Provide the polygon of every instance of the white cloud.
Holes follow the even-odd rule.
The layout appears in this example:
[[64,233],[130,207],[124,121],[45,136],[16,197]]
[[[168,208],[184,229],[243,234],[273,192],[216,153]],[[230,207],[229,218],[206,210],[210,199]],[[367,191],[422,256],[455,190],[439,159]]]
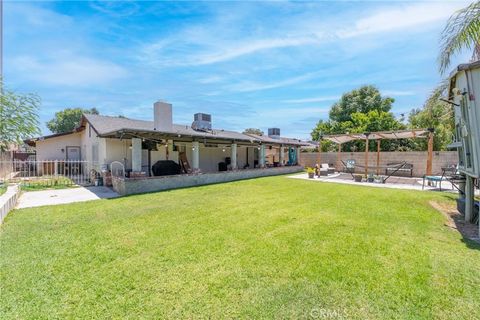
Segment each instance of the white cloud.
[[412,96],[416,94],[416,92],[412,91],[391,90],[384,90],[380,92],[383,93],[381,94],[388,96]]
[[285,79],[280,81],[269,83],[265,83],[245,81],[232,85],[226,87],[229,91],[244,92],[250,92],[271,89],[288,86],[310,80],[320,75],[320,72],[313,72],[298,76]]
[[341,97],[339,96],[322,96],[318,97],[313,97],[309,98],[295,99],[284,100],[281,102],[286,103],[291,103],[295,104],[304,103],[321,102],[328,101],[334,101],[339,99]]
[[85,57],[73,55],[63,55],[48,59],[41,60],[31,56],[20,56],[13,59],[9,63],[11,67],[15,69],[17,73],[22,73],[24,78],[41,83],[53,85],[72,86],[88,86],[104,84],[123,77],[127,74],[125,69],[111,62]]
[[307,107],[305,108],[280,108],[261,110],[257,111],[258,116],[263,117],[284,119],[287,121],[292,121],[292,117],[301,118],[308,116],[314,116],[319,114],[328,113],[331,108],[321,107]]
[[342,38],[346,38],[381,32],[385,32],[396,31],[408,28],[417,27],[440,20],[446,20],[454,11],[463,7],[464,3],[453,2],[433,3],[424,3],[410,4],[399,8],[391,9],[383,9],[367,17],[360,19],[354,23],[354,27],[346,28],[338,32],[338,36]]
[[110,2],[102,1],[90,1],[90,6],[94,9],[104,14],[110,15],[114,17],[124,17],[129,16],[135,14],[139,11],[139,5],[133,1],[129,0],[125,0],[123,1],[108,1]]
[[9,27],[13,27],[13,31],[17,32],[22,31],[36,31],[40,28],[65,28],[73,25],[74,22],[72,17],[44,8],[40,6],[35,6],[27,3],[4,1],[4,7],[5,22],[9,19],[19,22],[14,24],[9,24]]
[[213,76],[209,76],[202,78],[198,79],[197,81],[202,84],[206,84],[215,83],[221,82],[224,78],[220,76],[216,75],[211,75]]
[[[255,53],[268,50],[308,45],[319,44],[321,39],[315,36],[256,39],[228,40],[215,40],[209,43],[209,39],[204,39],[197,37],[189,43],[188,36],[182,35],[176,35],[180,40],[171,39],[167,40],[163,39],[157,42],[143,46],[142,51],[141,59],[165,66],[199,66],[212,64],[231,60],[236,58]],[[163,58],[165,51],[176,51],[175,60]],[[188,46],[192,48],[187,50]]]
[[238,45],[234,46],[226,46],[226,49],[216,53],[203,55],[196,57],[186,64],[198,65],[202,65],[215,63],[230,60],[242,56],[265,50],[306,45],[317,43],[320,41],[316,38],[304,37],[302,38],[288,38],[266,39],[251,41],[245,41]]
[[[228,61],[244,56],[276,49],[326,44],[335,41],[379,33],[397,32],[434,23],[441,20],[445,20],[456,10],[464,6],[463,2],[426,2],[421,3],[396,4],[384,7],[362,17],[354,16],[352,21],[352,15],[339,15],[335,20],[318,22],[318,16],[293,23],[287,22],[278,26],[267,33],[258,33],[254,36],[242,37],[237,34],[230,34],[223,24],[225,19],[211,21],[208,25],[193,25],[157,42],[146,44],[142,50],[142,60],[163,66],[199,66]],[[165,59],[166,53],[171,53],[175,51],[175,60]],[[221,38],[216,36],[221,29]]]

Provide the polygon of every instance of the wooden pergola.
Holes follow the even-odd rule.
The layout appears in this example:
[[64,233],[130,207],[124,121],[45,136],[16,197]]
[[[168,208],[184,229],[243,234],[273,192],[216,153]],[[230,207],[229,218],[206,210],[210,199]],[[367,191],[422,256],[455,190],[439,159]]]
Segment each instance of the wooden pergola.
[[365,162],[364,166],[365,170],[365,174],[368,174],[368,158],[369,152],[368,148],[370,140],[377,140],[376,171],[378,176],[380,168],[379,164],[380,162],[380,146],[381,140],[405,139],[422,138],[428,138],[428,151],[426,171],[427,176],[432,174],[433,144],[434,129],[430,128],[431,129],[416,129],[396,131],[367,132],[365,133],[352,133],[333,135],[325,135],[320,137],[319,146],[318,161],[320,165],[321,148],[322,140],[328,140],[338,145],[337,160],[337,164],[342,150],[342,144],[356,140],[365,140]]

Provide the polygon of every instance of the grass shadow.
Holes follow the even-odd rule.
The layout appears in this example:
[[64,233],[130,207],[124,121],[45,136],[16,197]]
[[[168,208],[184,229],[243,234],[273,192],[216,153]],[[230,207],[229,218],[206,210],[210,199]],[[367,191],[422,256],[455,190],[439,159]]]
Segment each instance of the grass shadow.
[[[459,212],[454,204],[450,202],[437,202],[431,201],[430,205],[445,216],[448,221],[444,224],[449,228],[457,230],[462,236],[462,241],[468,248],[476,250],[480,250],[479,226],[473,223],[465,222],[465,216]],[[452,197],[445,197],[451,200],[452,200]]]

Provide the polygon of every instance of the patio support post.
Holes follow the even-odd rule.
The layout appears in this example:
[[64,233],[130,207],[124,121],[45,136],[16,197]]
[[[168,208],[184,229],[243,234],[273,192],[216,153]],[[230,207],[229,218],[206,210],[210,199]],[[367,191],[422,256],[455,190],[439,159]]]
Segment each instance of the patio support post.
[[426,173],[428,175],[432,175],[432,171],[433,153],[433,141],[434,133],[433,128],[431,128],[429,129],[428,144],[427,164]]
[[135,172],[141,172],[142,170],[142,140],[139,138],[132,138],[132,171]]
[[301,149],[300,147],[296,147],[296,165],[299,165],[300,161],[299,163],[300,159],[300,153]]
[[193,141],[192,144],[192,168],[194,172],[200,171],[199,170],[199,142],[197,141]]
[[341,166],[340,163],[341,159],[342,145],[343,144],[339,143],[338,146],[337,156],[336,167],[340,169],[337,169],[339,173],[341,170],[340,171]]
[[259,158],[259,163],[261,168],[264,168],[265,166],[265,146],[263,143],[260,147]]
[[466,177],[465,194],[465,222],[470,222],[473,216],[474,204],[474,188],[473,179],[472,177],[467,175]]
[[173,140],[168,140],[168,144],[166,150],[166,160],[170,160],[170,156],[173,155]]
[[231,146],[231,164],[232,170],[238,169],[237,168],[237,145],[236,143],[232,143]]
[[379,168],[380,162],[380,145],[381,141],[379,138],[377,141],[377,151],[376,168],[377,166],[376,170],[376,174],[379,175],[380,173],[380,166]]
[[284,147],[282,144],[279,149],[280,154],[279,157],[279,166],[283,166],[284,164],[284,151],[285,153]]
[[369,141],[368,134],[365,134],[366,138],[365,143],[366,143],[365,150],[365,176],[369,175],[368,174],[368,153]]
[[322,140],[320,137],[319,141],[318,152],[318,158],[317,156],[318,163],[317,163],[320,167],[321,165],[321,161],[322,145]]

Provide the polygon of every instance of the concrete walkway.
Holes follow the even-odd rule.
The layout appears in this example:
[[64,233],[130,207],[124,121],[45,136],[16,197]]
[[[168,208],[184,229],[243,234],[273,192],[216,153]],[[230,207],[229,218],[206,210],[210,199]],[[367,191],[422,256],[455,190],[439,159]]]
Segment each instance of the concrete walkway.
[[63,204],[86,201],[118,197],[119,195],[109,188],[103,186],[97,187],[83,187],[52,190],[35,191],[23,192],[18,200],[16,208],[25,208],[42,206]]

